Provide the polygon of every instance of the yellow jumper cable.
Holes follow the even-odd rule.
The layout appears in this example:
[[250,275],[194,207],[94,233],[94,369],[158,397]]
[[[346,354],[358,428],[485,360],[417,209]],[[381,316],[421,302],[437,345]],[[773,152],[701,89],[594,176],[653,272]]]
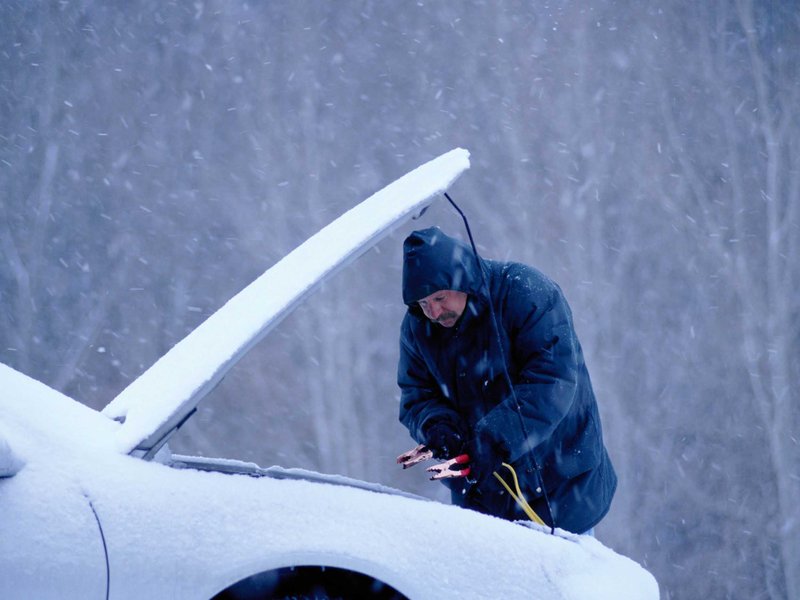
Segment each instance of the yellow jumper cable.
[[531,521],[538,524],[547,526],[544,522],[536,513],[524,497],[520,488],[515,470],[510,464],[502,463],[502,466],[506,467],[511,473],[516,491],[512,490],[508,484],[497,472],[493,472],[494,477],[498,480],[522,509]]

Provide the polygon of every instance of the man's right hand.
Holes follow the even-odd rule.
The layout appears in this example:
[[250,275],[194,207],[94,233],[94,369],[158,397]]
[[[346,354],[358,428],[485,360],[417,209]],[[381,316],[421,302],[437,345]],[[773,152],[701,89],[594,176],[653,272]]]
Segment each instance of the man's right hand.
[[465,445],[465,451],[470,455],[470,468],[471,466],[470,478],[484,480],[492,478],[492,473],[498,470],[503,462],[507,460],[507,454],[500,443],[494,440],[487,430],[477,431],[475,436]]
[[464,439],[453,424],[447,421],[438,421],[426,429],[426,437],[425,444],[433,453],[434,458],[439,459],[450,459],[462,453],[464,448]]

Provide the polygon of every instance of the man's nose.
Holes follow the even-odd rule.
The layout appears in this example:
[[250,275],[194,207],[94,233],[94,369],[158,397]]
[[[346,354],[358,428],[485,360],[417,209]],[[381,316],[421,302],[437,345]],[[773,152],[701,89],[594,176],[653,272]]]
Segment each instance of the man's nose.
[[429,308],[430,316],[432,320],[436,320],[440,316],[442,312],[442,308],[440,305],[436,304],[431,304]]

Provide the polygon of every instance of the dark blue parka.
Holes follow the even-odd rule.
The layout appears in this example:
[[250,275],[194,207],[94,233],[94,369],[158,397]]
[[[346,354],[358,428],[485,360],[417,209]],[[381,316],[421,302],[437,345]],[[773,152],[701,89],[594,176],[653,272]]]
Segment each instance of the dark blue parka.
[[[434,228],[412,233],[404,242],[403,299],[408,308],[401,329],[398,383],[401,389],[400,419],[417,442],[425,443],[425,429],[440,418],[455,423],[466,437],[491,441],[480,446],[480,453],[489,453],[498,473],[510,478],[500,463],[509,461],[515,468],[523,493],[538,515],[550,524],[579,534],[593,527],[607,514],[618,481],[603,443],[597,404],[567,302],[558,286],[539,271],[524,264],[477,259],[467,245]],[[525,519],[524,514],[490,473],[479,473],[477,478],[447,480],[455,504],[509,519]],[[439,290],[456,290],[469,294],[466,310],[455,326],[447,329],[426,319],[415,302]],[[504,360],[521,411],[517,411],[504,372]],[[499,327],[497,332],[491,322],[490,301]],[[483,270],[489,292],[483,287],[477,260]]]

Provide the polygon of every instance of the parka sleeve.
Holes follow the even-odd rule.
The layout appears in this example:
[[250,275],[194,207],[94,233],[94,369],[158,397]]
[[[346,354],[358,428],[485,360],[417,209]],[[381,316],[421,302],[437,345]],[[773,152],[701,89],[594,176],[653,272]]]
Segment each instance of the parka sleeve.
[[418,443],[425,443],[424,431],[427,424],[433,420],[446,419],[453,423],[457,428],[461,429],[461,419],[443,395],[436,381],[414,343],[408,322],[404,319],[400,339],[400,354],[397,379],[401,392],[399,419]]
[[542,281],[517,285],[510,291],[505,308],[511,331],[511,356],[505,357],[519,367],[513,385],[520,412],[514,406],[515,398],[510,394],[476,424],[476,432],[487,435],[505,447],[512,462],[548,440],[565,417],[569,414],[577,395],[580,348],[574,331],[570,309],[561,291],[555,283],[545,279],[546,285],[542,287]]

